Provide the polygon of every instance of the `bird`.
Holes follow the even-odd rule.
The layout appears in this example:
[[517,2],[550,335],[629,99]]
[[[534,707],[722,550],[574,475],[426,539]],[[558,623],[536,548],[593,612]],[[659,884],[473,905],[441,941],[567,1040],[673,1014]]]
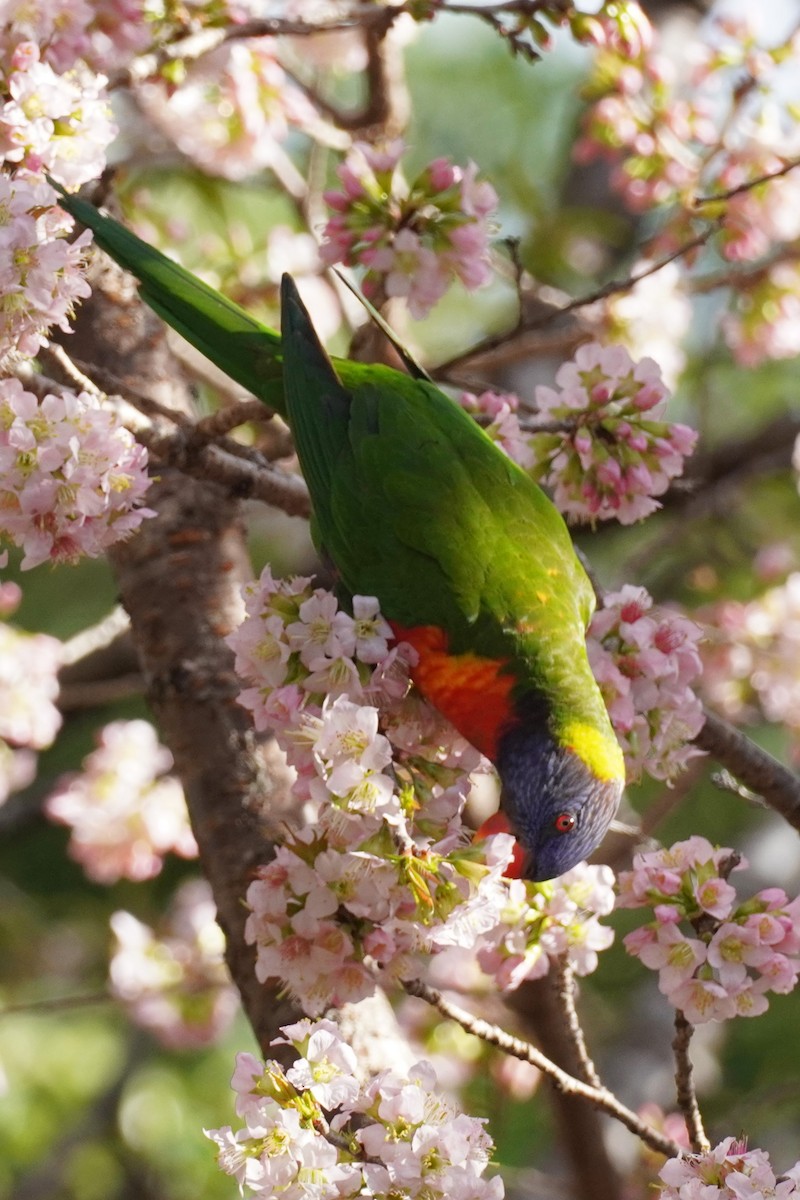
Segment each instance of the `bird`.
[[501,810],[521,850],[521,875],[537,883],[563,875],[596,850],[617,810],[625,780],[624,759],[587,657],[585,635],[595,604],[594,591],[561,515],[537,483],[493,442],[471,417],[405,356],[410,372],[328,357],[292,277],[282,278],[280,336],[82,199],[66,196],[64,207],[91,229],[102,248],[138,278],[143,300],[219,367],[286,418],[313,507],[312,532],[318,548],[333,565],[345,594],[375,596],[396,637],[415,650],[414,685],[498,769]]

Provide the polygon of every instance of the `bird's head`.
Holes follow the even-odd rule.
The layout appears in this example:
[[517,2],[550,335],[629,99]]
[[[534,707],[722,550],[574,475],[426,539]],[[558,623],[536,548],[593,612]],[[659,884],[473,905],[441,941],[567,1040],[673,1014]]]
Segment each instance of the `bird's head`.
[[523,876],[533,881],[541,881],[561,876],[588,856],[602,840],[618,807],[624,782],[621,755],[612,734],[606,753],[580,754],[576,748],[556,740],[544,721],[517,725],[501,736],[496,762],[502,786],[501,805],[524,854]]

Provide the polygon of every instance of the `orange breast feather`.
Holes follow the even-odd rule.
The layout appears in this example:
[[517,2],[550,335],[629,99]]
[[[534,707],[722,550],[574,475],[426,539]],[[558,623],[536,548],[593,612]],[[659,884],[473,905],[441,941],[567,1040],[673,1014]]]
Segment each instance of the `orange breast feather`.
[[513,675],[503,671],[507,661],[481,657],[470,652],[456,655],[448,653],[446,633],[435,626],[419,626],[407,628],[391,622],[397,641],[408,642],[418,654],[418,662],[411,672],[414,683],[420,691],[458,730],[473,745],[490,759],[495,759],[499,735],[514,717],[510,694],[515,682]]

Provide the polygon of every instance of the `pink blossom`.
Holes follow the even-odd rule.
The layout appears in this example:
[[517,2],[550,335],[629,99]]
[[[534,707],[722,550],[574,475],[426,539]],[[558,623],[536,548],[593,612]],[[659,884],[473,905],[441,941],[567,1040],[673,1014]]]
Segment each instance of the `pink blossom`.
[[100,731],[98,748],[84,760],[82,773],[64,777],[45,805],[49,817],[72,828],[68,851],[94,882],[109,884],[123,877],[135,880],[150,879],[161,871],[165,854],[170,851],[185,857],[194,857],[198,851],[189,826],[182,790],[177,780],[166,774],[173,762],[170,753],[157,742],[155,731],[146,721],[115,721]]
[[658,1173],[664,1185],[659,1192],[660,1200],[774,1200],[788,1200],[798,1194],[797,1163],[779,1183],[766,1152],[759,1149],[747,1150],[745,1141],[729,1137],[705,1153],[685,1153],[668,1161]]
[[13,358],[34,355],[46,340],[47,330],[53,325],[65,331],[76,301],[87,296],[90,290],[82,274],[83,255],[92,236],[86,231],[70,243],[66,237],[74,228],[74,221],[56,206],[56,194],[44,179],[19,173],[14,176],[0,173],[0,297],[0,364]]
[[15,378],[0,380],[0,532],[26,550],[22,565],[25,570],[45,561],[75,561],[82,555],[97,556],[110,545],[128,536],[152,511],[137,506],[149,486],[146,452],[111,411],[90,394],[65,391],[59,395],[47,395],[40,401]]
[[[286,1072],[273,1060],[262,1064],[251,1055],[239,1054],[233,1081],[239,1114],[245,1119],[244,1128],[207,1130],[206,1135],[217,1144],[219,1168],[236,1179],[242,1190],[254,1195],[311,1195],[327,1200],[350,1195],[424,1194],[433,1197],[449,1195],[471,1200],[501,1200],[503,1191],[500,1179],[483,1179],[493,1147],[481,1121],[466,1116],[451,1105],[436,1100],[437,1076],[428,1063],[417,1063],[405,1074],[387,1069],[361,1083],[355,1072],[355,1057],[332,1020],[287,1025],[273,1044],[291,1044],[299,1055]],[[335,1140],[324,1135],[330,1124],[338,1136]]]
[[531,444],[531,435],[522,431],[516,410],[519,404],[518,397],[513,393],[497,393],[488,391],[478,395],[465,392],[460,396],[460,402],[467,411],[479,417],[491,417],[491,422],[484,425],[486,433],[516,462],[526,470],[534,466],[535,456]]
[[439,300],[457,277],[469,291],[484,285],[491,278],[488,247],[489,221],[498,203],[491,185],[477,179],[477,169],[473,163],[463,170],[442,159],[433,160],[409,185],[398,166],[404,147],[398,140],[386,148],[358,144],[337,171],[343,190],[325,192],[325,200],[334,213],[325,228],[321,252],[324,262],[366,266],[365,294],[405,298],[412,316],[422,319]]
[[800,575],[793,573],[781,584],[746,604],[730,601],[716,606],[708,615],[703,684],[706,698],[728,718],[737,721],[751,719],[759,710],[767,720],[788,726],[795,733],[800,727],[800,677],[797,672],[798,652],[798,632],[800,628]]
[[[669,204],[668,216],[648,250],[654,258],[687,242],[697,231],[697,216],[712,216],[718,223],[717,247],[724,258],[736,262],[770,259],[777,247],[793,244],[800,232],[797,175],[786,170],[798,152],[791,83],[796,50],[791,33],[776,43],[771,27],[765,45],[752,28],[734,28],[728,19],[720,15],[704,29],[704,41],[688,46],[683,69],[676,72],[652,46],[641,46],[634,60],[624,51],[603,46],[589,90],[592,99],[576,154],[583,162],[600,155],[612,163],[611,179],[634,211]],[[733,312],[722,322],[725,336],[739,364],[752,365],[769,357],[787,357],[798,353],[797,265],[790,262],[768,263],[757,273],[743,272],[733,281]],[[737,80],[745,75],[754,82],[745,95],[738,90]],[[714,198],[707,209],[696,204],[699,196]]]
[[577,975],[586,975],[596,970],[599,951],[608,947],[613,940],[613,932],[600,924],[598,918],[609,913],[614,905],[613,888],[614,878],[610,868],[581,864],[553,883],[527,886],[519,879],[507,883],[508,894],[498,923],[483,936],[477,957],[483,971],[494,976],[498,985],[505,990],[515,989],[526,979],[539,978],[549,970],[551,959],[565,954]]
[[[0,626],[0,738],[16,746],[43,749],[51,745],[62,723],[62,716],[56,704],[59,692],[57,673],[61,663],[61,642],[45,634],[30,634],[1,621]],[[5,758],[5,766],[11,768],[11,759]],[[15,768],[20,768],[25,760],[18,760]],[[4,746],[4,754],[10,754],[8,748]]]
[[633,871],[621,874],[618,907],[654,907],[655,920],[625,936],[625,948],[649,967],[659,971],[659,989],[694,1023],[760,1014],[769,1006],[764,993],[792,991],[800,971],[800,939],[795,938],[794,923],[798,900],[790,904],[781,889],[769,889],[740,904],[725,876],[745,863],[726,848],[713,848],[705,839],[694,837],[665,850],[635,855]]
[[644,770],[653,777],[669,780],[681,770],[690,758],[701,752],[690,744],[704,723],[701,703],[692,688],[702,669],[698,648],[700,629],[676,612],[652,610],[652,599],[644,589],[626,585],[618,592],[608,594],[593,618],[586,638],[589,660],[623,749],[629,778],[638,778]]
[[36,173],[46,170],[59,182],[72,189],[98,176],[105,166],[105,151],[117,133],[104,92],[106,80],[87,71],[72,71],[67,75],[59,75],[48,62],[41,61],[39,47],[33,42],[22,42],[15,49],[3,89],[8,97],[0,109],[0,160],[18,165]]
[[207,173],[242,180],[279,161],[287,161],[281,147],[293,125],[313,122],[316,113],[300,91],[292,86],[274,54],[274,43],[268,37],[228,41],[190,65],[184,82],[175,89],[160,80],[149,80],[136,93],[148,116],[183,152]]
[[238,994],[229,979],[224,962],[224,937],[215,920],[216,911],[209,885],[203,880],[185,882],[175,895],[168,914],[158,934],[127,912],[116,912],[111,919],[111,927],[116,939],[110,965],[111,991],[124,1005],[135,1022],[150,1031],[164,1045],[171,1049],[193,1049],[213,1043],[229,1026],[238,1008]]
[[[372,597],[355,597],[352,617],[340,609],[334,597],[302,579],[276,581],[268,570],[244,589],[246,616],[241,628],[230,637],[239,671],[255,684],[239,697],[263,728],[272,727],[297,774],[294,792],[307,803],[307,828],[290,836],[249,887],[245,938],[256,947],[256,969],[259,979],[277,977],[310,1014],[370,994],[381,976],[396,980],[420,969],[421,956],[454,947],[471,947],[498,927],[509,907],[509,884],[502,876],[513,848],[510,837],[499,836],[486,843],[484,866],[466,844],[461,814],[469,786],[468,772],[482,766],[481,757],[408,684],[409,647],[387,647],[390,630]],[[556,896],[515,883],[514,917],[530,946],[538,939],[539,973],[545,973],[553,957],[567,951],[578,972],[592,971],[612,935],[595,918],[611,908],[609,880],[576,874]],[[504,947],[500,958],[510,961],[515,950]],[[542,895],[552,897],[545,914]],[[509,974],[500,961],[492,969]]]
[[603,346],[593,343],[579,347],[573,362],[563,364],[555,376],[561,392],[541,385],[536,388],[537,406],[542,419],[564,425],[558,432],[535,433],[530,442],[535,456],[536,475],[553,489],[556,505],[573,520],[593,522],[614,517],[625,525],[640,519],[660,507],[654,497],[667,490],[670,480],[682,473],[684,457],[693,450],[696,436],[684,426],[671,426],[661,418],[666,395],[656,362],[646,357],[636,364],[622,346]]

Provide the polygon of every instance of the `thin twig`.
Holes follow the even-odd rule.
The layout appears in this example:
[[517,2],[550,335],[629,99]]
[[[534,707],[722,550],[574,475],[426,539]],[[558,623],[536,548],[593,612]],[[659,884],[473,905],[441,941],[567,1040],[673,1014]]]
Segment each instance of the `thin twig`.
[[596,1087],[576,1078],[560,1068],[531,1044],[508,1033],[446,1000],[441,992],[418,980],[408,980],[402,983],[407,993],[427,1001],[447,1018],[453,1020],[466,1030],[486,1042],[536,1067],[551,1080],[556,1088],[563,1093],[581,1097],[619,1121],[651,1148],[671,1158],[682,1154],[679,1144],[650,1126],[619,1101],[615,1095],[603,1087]]
[[594,1088],[603,1090],[603,1085],[593,1061],[588,1052],[583,1029],[580,1023],[575,1005],[575,986],[574,973],[566,954],[561,954],[556,961],[556,989],[558,998],[565,1020],[565,1024],[569,1034],[579,1063],[583,1080]]
[[84,373],[85,377],[91,377],[94,392],[108,399],[119,397],[148,417],[159,417],[165,419],[178,426],[184,427],[193,425],[192,418],[186,413],[160,403],[151,397],[132,389],[124,379],[114,372],[96,363],[91,363],[78,359],[70,359],[71,364],[74,369]]
[[100,1005],[114,1002],[114,997],[106,991],[91,993],[83,993],[70,996],[54,997],[49,997],[3,1005],[0,1009],[0,1019],[22,1013],[57,1012],[85,1007]]
[[[147,428],[134,430],[135,437],[155,456],[198,478],[210,477],[226,485],[240,498],[259,499],[294,516],[308,517],[310,510],[307,488],[301,478],[278,470],[256,449],[220,436],[215,444],[208,444],[216,419],[223,426],[231,419],[225,417],[226,410],[195,423],[186,414],[165,406],[145,395],[131,390],[119,376],[97,365],[71,361],[64,353],[64,358],[73,368],[88,371],[112,390],[111,398],[92,383],[93,391],[107,399],[118,397],[147,415],[162,417],[179,426],[179,431],[174,434],[162,434]],[[235,424],[269,415],[268,410],[258,401],[245,401],[236,408]]]
[[628,291],[641,281],[656,273],[671,263],[687,255],[705,244],[715,230],[717,223],[712,223],[704,231],[640,271],[636,272],[621,280],[612,280],[593,292],[575,299],[561,308],[526,323],[525,329],[535,329],[543,327],[556,319],[577,309],[591,305],[618,293]]
[[697,1153],[707,1153],[711,1148],[705,1132],[694,1086],[693,1069],[689,1051],[694,1028],[681,1011],[676,1009],[675,1018],[675,1037],[672,1044],[676,1065],[675,1078],[678,1104],[683,1114],[692,1149]]
[[62,666],[71,665],[91,654],[110,645],[130,628],[129,618],[122,606],[117,605],[96,624],[83,630],[62,644],[60,659]]
[[433,373],[438,377],[447,374],[450,370],[476,358],[489,354],[509,340],[529,332],[541,329],[562,317],[582,308],[588,307],[615,294],[629,290],[642,280],[654,274],[674,261],[689,254],[706,243],[716,228],[716,222],[710,223],[704,231],[640,271],[618,280],[613,280],[592,292],[576,298],[562,306],[551,306],[545,314],[517,323],[509,330],[493,335],[451,359],[438,365]]
[[82,390],[99,397],[104,395],[95,381],[86,374],[69,356],[63,346],[56,342],[51,342],[46,346],[41,348],[39,358],[49,359],[56,363],[70,380]]
[[800,158],[795,158],[787,162],[784,166],[773,172],[769,172],[741,184],[726,191],[704,196],[694,197],[692,203],[696,209],[703,205],[723,202],[787,174],[800,165]]
[[59,692],[58,706],[62,713],[86,710],[100,707],[133,697],[142,696],[146,690],[147,682],[140,672],[131,672],[111,678],[62,683]]

